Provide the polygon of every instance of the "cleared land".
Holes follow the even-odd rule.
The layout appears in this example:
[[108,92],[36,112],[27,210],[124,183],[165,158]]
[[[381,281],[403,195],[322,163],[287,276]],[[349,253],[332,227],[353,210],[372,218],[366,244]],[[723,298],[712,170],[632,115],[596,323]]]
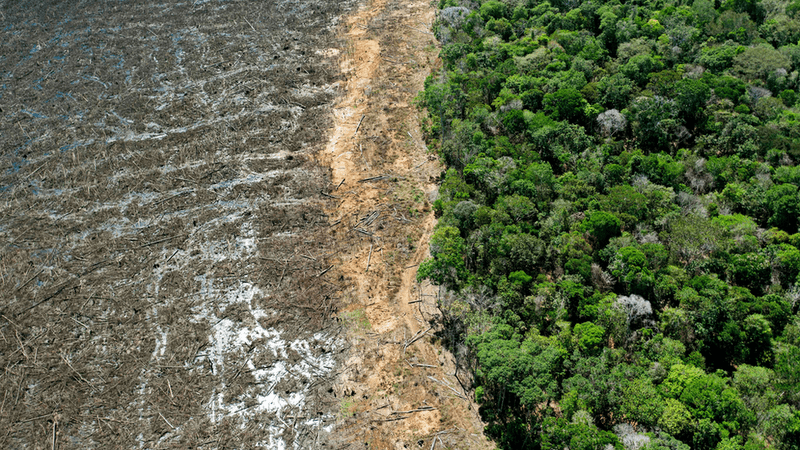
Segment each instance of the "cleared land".
[[425,146],[419,122],[426,116],[414,106],[414,97],[438,62],[439,47],[431,32],[435,9],[431,3],[393,0],[373,0],[348,17],[342,25],[346,47],[340,63],[346,82],[335,106],[335,126],[326,149],[318,157],[330,168],[338,199],[329,213],[336,226],[331,228],[340,247],[335,270],[344,287],[339,295],[344,312],[339,314],[347,323],[348,356],[338,375],[334,393],[341,403],[339,424],[331,441],[336,448],[410,449],[457,448],[480,449],[493,447],[482,435],[482,426],[470,388],[469,374],[457,368],[457,359],[441,346],[440,314],[436,300],[442,293],[435,286],[415,283],[417,265],[429,255],[428,244],[435,220],[430,201],[437,196],[437,182],[443,168]]
[[272,1],[121,2],[87,1],[70,2],[6,1],[0,3],[0,245],[0,448],[252,448],[256,446],[307,448],[324,443],[340,404],[331,394],[334,368],[344,349],[340,324],[331,318],[336,308],[329,261],[335,250],[327,233],[326,196],[328,174],[309,159],[324,144],[339,83],[337,22],[354,4],[307,0],[300,2]]
[[438,345],[436,288],[415,284],[416,265],[428,255],[427,243],[435,221],[430,207],[441,168],[425,147],[413,98],[437,60],[438,49],[430,31],[434,7],[424,2],[381,1],[331,4],[311,0],[302,2],[204,1],[168,5],[152,2],[0,2],[3,38],[0,50],[0,242],[0,365],[0,448],[364,448],[481,448],[487,446],[464,372],[456,370],[456,359]]

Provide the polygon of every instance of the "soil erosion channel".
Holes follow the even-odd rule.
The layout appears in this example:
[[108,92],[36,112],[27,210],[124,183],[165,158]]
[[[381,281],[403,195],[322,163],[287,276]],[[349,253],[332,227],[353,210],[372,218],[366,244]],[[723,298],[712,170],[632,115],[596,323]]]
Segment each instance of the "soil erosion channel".
[[325,281],[335,247],[330,243],[323,191],[329,176],[310,157],[323,149],[332,124],[331,107],[342,81],[338,61],[337,21],[354,7],[355,2],[214,0],[188,2],[120,1],[30,1],[0,1],[0,299],[0,448],[313,448],[326,442],[340,406],[331,389],[345,342],[340,324],[332,320],[335,287]]

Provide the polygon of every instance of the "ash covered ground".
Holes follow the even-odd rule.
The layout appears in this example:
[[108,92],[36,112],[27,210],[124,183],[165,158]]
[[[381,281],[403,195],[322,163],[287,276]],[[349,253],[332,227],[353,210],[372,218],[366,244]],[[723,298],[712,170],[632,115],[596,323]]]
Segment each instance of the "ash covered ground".
[[309,448],[323,446],[339,406],[330,389],[344,341],[333,317],[337,287],[326,272],[335,257],[324,212],[329,176],[310,159],[325,143],[339,82],[336,20],[353,9],[356,2],[215,0],[180,2],[120,1],[0,1],[0,338],[0,448]]

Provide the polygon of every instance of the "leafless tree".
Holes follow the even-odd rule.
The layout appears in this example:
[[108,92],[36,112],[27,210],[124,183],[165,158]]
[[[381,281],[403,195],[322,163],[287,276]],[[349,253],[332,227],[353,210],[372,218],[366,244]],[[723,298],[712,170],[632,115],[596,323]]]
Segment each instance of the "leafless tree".
[[591,271],[592,283],[594,287],[603,292],[610,290],[616,282],[613,276],[607,272],[602,270],[602,268],[597,264],[592,264]]
[[614,426],[613,430],[616,435],[625,448],[627,450],[638,450],[643,448],[650,442],[650,438],[646,435],[637,433],[633,427],[630,424],[622,423]]
[[604,136],[609,137],[620,131],[625,129],[627,122],[626,118],[616,109],[610,109],[598,115],[597,120],[598,124],[600,127]]
[[773,93],[768,89],[755,86],[750,86],[748,89],[748,93],[750,97],[753,104],[757,103],[758,100],[762,98],[771,97]]
[[632,324],[639,320],[643,319],[652,314],[652,307],[649,301],[638,295],[633,294],[629,296],[622,296],[618,297],[615,303],[615,306],[626,314],[627,318],[627,324],[629,331]]
[[469,15],[470,11],[468,8],[461,6],[455,7],[449,7],[442,10],[439,15],[440,20],[445,24],[450,27],[458,28],[464,22],[465,18]]

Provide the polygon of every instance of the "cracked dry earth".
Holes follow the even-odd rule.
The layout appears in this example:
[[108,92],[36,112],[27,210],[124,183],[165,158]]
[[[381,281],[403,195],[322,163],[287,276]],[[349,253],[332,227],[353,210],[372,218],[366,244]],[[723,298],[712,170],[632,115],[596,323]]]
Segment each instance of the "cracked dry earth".
[[339,292],[345,311],[338,314],[348,327],[347,340],[350,348],[334,389],[340,404],[340,419],[332,439],[337,448],[413,449],[420,448],[494,448],[481,433],[483,428],[463,371],[457,374],[454,357],[436,341],[438,310],[436,306],[437,287],[416,283],[416,268],[428,255],[428,242],[436,222],[431,208],[442,167],[425,147],[419,123],[424,114],[414,106],[413,99],[437,63],[438,46],[430,30],[435,17],[433,4],[392,0],[373,0],[349,17],[344,25],[346,46],[340,67],[346,79],[345,91],[334,107],[335,126],[327,147],[318,158],[331,169],[332,192],[338,203],[330,213],[334,240],[343,244],[335,272],[344,288]]

